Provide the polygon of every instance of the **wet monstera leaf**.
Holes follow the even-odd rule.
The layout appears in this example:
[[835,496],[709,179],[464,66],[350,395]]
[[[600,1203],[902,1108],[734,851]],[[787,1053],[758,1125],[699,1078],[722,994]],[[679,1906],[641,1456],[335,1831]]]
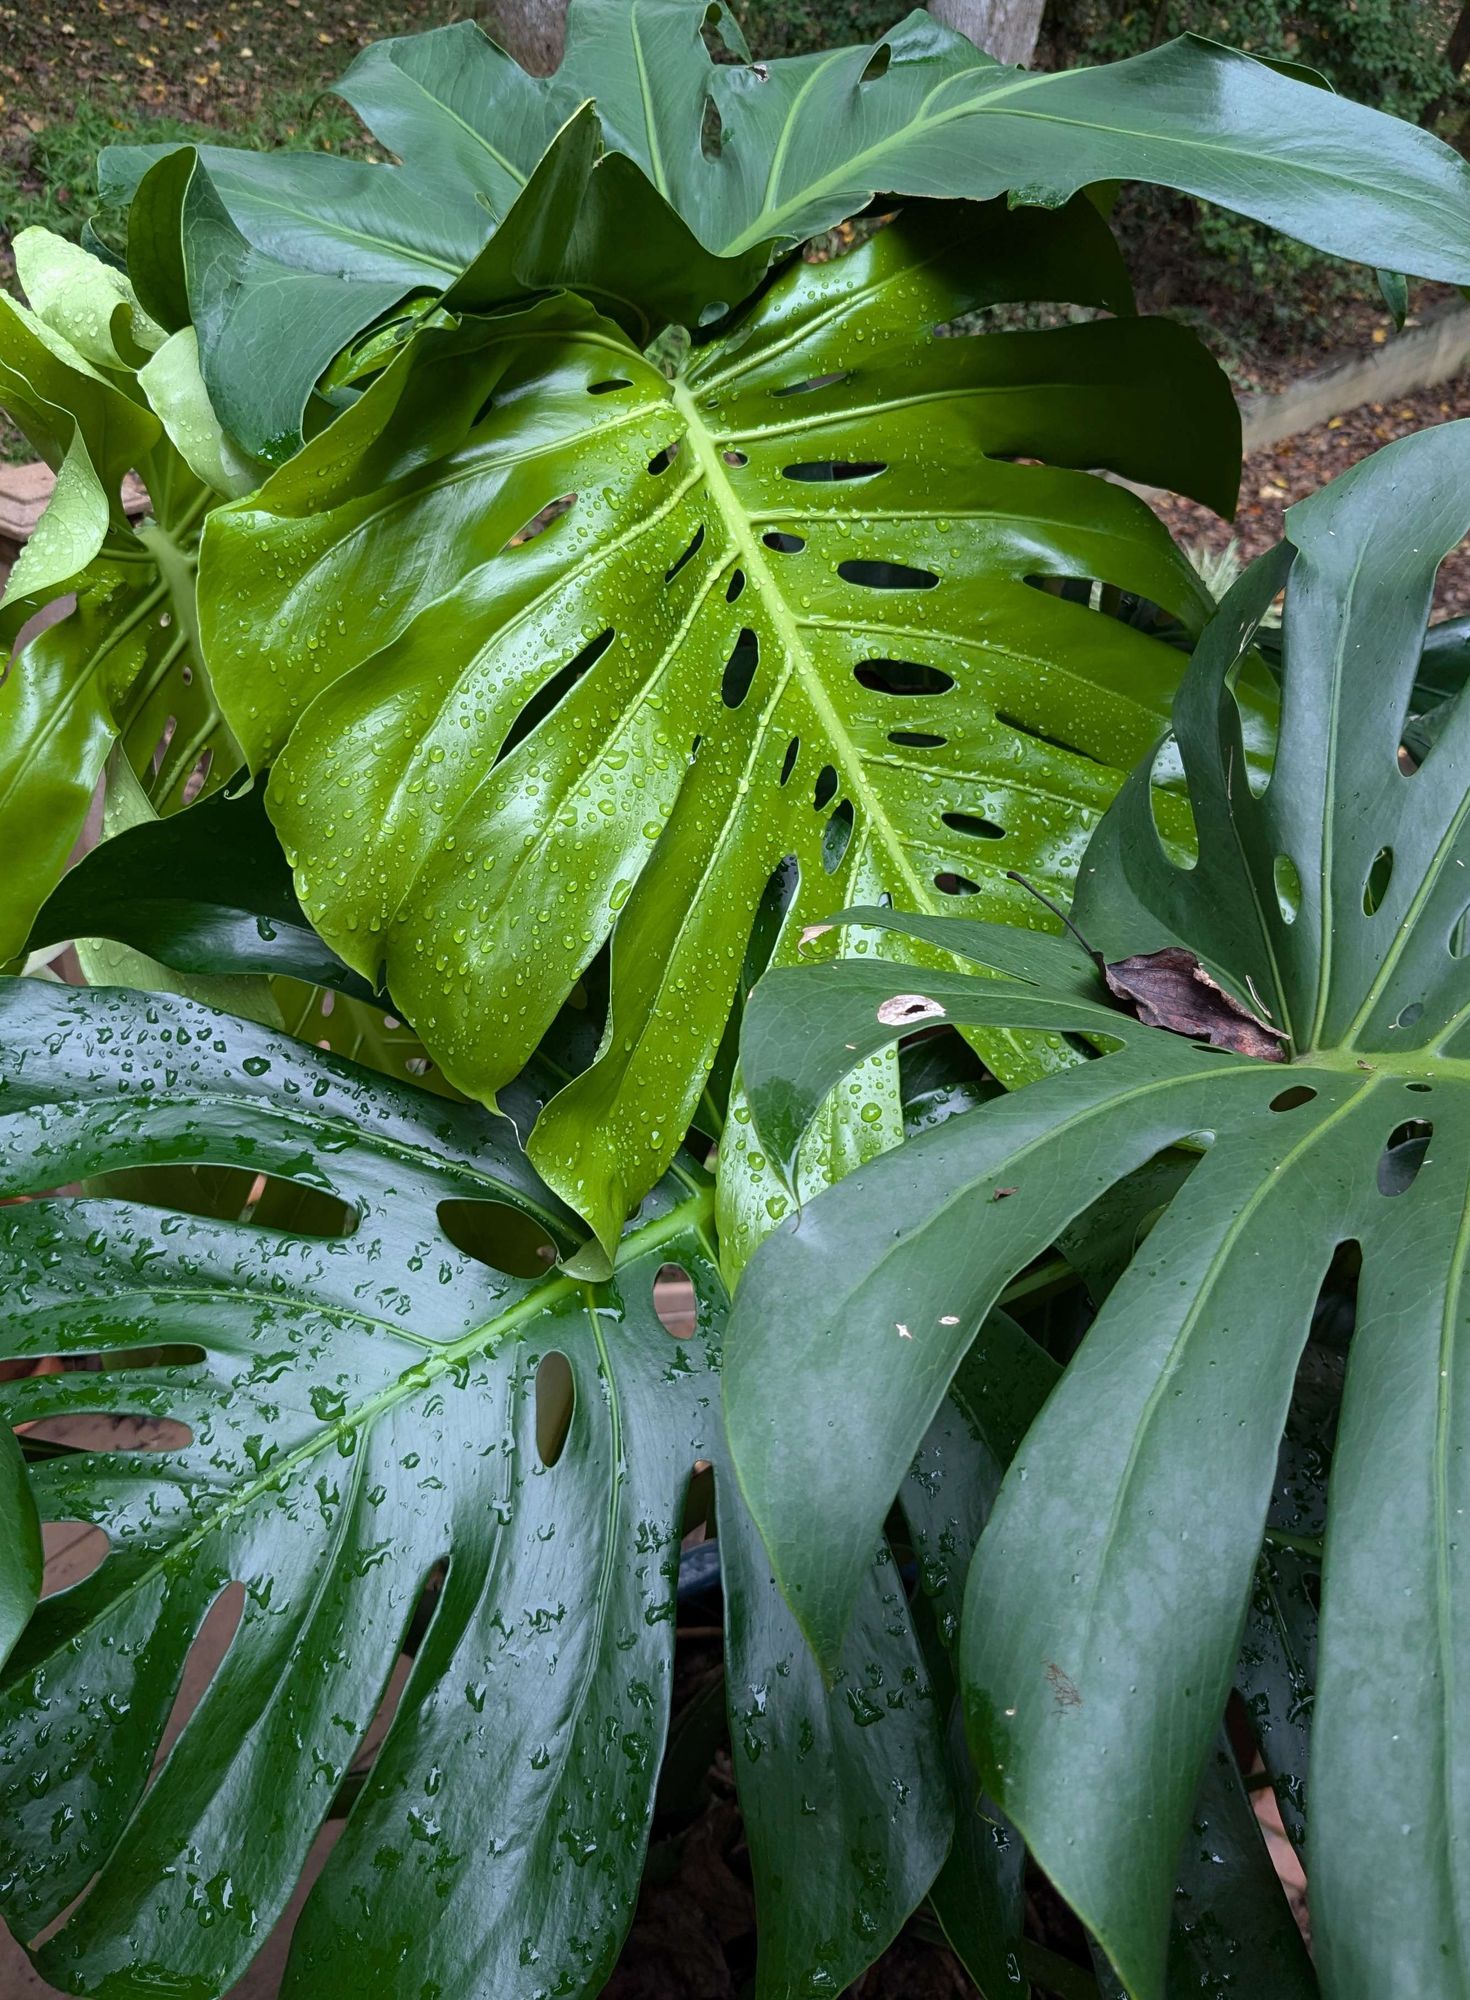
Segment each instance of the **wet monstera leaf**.
[[[754,63],[727,6],[702,0],[571,0],[564,62],[554,78],[532,78],[467,21],[367,48],[335,88],[400,164],[204,147],[191,185],[144,181],[167,148],[112,148],[102,157],[103,192],[138,203],[130,255],[139,266],[182,265],[189,317],[202,330],[205,379],[232,428],[256,450],[289,444],[312,384],[338,349],[385,313],[421,311],[447,289],[548,170],[553,186],[536,189],[538,260],[520,273],[525,290],[571,283],[626,323],[691,325],[745,298],[773,254],[860,211],[876,193],[989,199],[1006,192],[1051,205],[1100,180],[1155,180],[1261,219],[1333,253],[1460,284],[1470,277],[1469,172],[1453,152],[1429,135],[1194,36],[1099,70],[1027,75],[1001,65],[918,9],[874,45]],[[592,100],[599,143],[583,156],[575,141],[552,170],[547,163]]]
[[[949,939],[998,976],[975,980],[872,962],[771,974],[745,1017],[742,1064],[756,1123],[774,1159],[791,1161],[802,1127],[843,1072],[916,1019],[1066,1032],[1095,1058],[948,1122],[862,1169],[770,1238],[747,1273],[730,1337],[726,1411],[740,1476],[791,1604],[823,1657],[840,1641],[862,1550],[997,1291],[1114,1183],[1186,1138],[1206,1147],[1122,1275],[1008,1472],[970,1574],[961,1657],[971,1739],[985,1783],[1105,1949],[1131,1995],[1160,1996],[1179,1844],[1232,1677],[1273,1496],[1284,1424],[1319,1294],[1343,1245],[1362,1257],[1329,1494],[1309,1772],[1314,1947],[1325,1993],[1360,2000],[1400,1986],[1438,1993],[1458,1960],[1465,1779],[1464,1339],[1470,1110],[1467,1088],[1470,704],[1463,696],[1417,770],[1398,755],[1438,561],[1470,528],[1470,426],[1450,425],[1394,444],[1288,514],[1288,541],[1245,573],[1206,632],[1174,712],[1200,846],[1186,869],[1160,844],[1143,764],[1095,835],[1082,870],[1078,923],[1107,958],[1180,945],[1287,1035],[1288,1062],[1263,1062],[1153,1028],[1112,1007],[1082,947],[977,925]],[[1283,714],[1273,773],[1263,790],[1248,779],[1231,678],[1284,583]],[[1279,1658],[1256,1663],[1282,1690],[1307,1669],[1301,1620],[1276,1616]],[[816,1514],[851,1531],[813,1557],[803,1526]],[[1289,1787],[1304,1747],[1282,1733],[1270,1764]],[[933,941],[934,922],[862,912]],[[1363,1770],[1381,1787],[1372,1817],[1362,1811]]]
[[1124,317],[1044,332],[936,338],[933,328],[998,299],[1062,294],[1127,307],[1126,285],[1104,225],[1082,201],[1062,211],[918,213],[836,264],[793,264],[746,318],[669,380],[589,307],[569,300],[423,332],[350,411],[252,497],[210,519],[200,580],[203,627],[213,680],[254,767],[273,766],[268,799],[310,921],[358,973],[389,988],[450,1079],[486,1102],[519,1070],[579,974],[616,925],[607,1033],[598,1061],[547,1109],[531,1145],[539,1169],[611,1247],[627,1213],[675,1155],[724,1032],[750,932],[772,874],[792,855],[799,875],[775,948],[793,957],[804,930],[855,898],[1047,921],[1005,869],[1068,880],[1093,822],[1165,719],[1182,658],[1148,623],[1195,629],[1209,604],[1194,574],[1140,500],[1070,467],[1103,465],[1230,507],[1238,469],[1237,415],[1224,378],[1192,338],[1170,323]]
[[[21,949],[33,917],[67,865],[113,742],[120,741],[153,811],[168,813],[239,768],[240,754],[215,704],[197,642],[193,575],[202,520],[223,489],[238,493],[252,481],[243,461],[232,459],[203,393],[189,333],[170,340],[141,310],[126,279],[98,258],[38,228],[16,238],[17,271],[34,306],[0,297],[0,404],[58,475],[53,496],[11,572],[0,610],[0,808],[7,854],[0,876],[0,962]],[[122,484],[132,470],[146,485],[146,511],[134,522],[123,509]],[[42,630],[30,625],[40,612],[54,617]],[[76,604],[54,619],[68,595]]]
[[[716,1465],[733,1746],[763,1925],[762,1998],[848,1986],[922,1897],[944,1857],[952,1820],[938,1722],[894,1563],[878,1543],[847,1655],[825,1683],[805,1649],[725,1466],[716,1373],[724,1299],[707,1244],[712,1188],[682,1166],[639,1213],[608,1287],[589,1288],[537,1254],[574,1241],[571,1219],[533,1175],[503,1118],[431,1098],[281,1036],[173,997],[0,981],[0,1195],[38,1197],[0,1208],[0,1354],[62,1357],[64,1372],[0,1385],[8,1420],[23,1425],[40,1516],[100,1527],[108,1542],[100,1567],[40,1606],[0,1679],[0,1908],[48,1981],[76,1994],[224,1993],[270,1934],[334,1800],[351,1807],[297,1922],[283,1993],[349,1997],[381,1986],[491,2000],[600,1993],[633,1911],[667,1719],[685,1494],[697,1459]],[[239,1624],[182,1732],[171,1712],[197,1634],[221,1598]],[[185,1169],[221,1180],[241,1168],[295,1205],[170,1206]],[[695,1284],[698,1323],[676,1341],[658,1317],[655,1282],[675,1261]],[[65,1426],[93,1419],[84,1449]]]

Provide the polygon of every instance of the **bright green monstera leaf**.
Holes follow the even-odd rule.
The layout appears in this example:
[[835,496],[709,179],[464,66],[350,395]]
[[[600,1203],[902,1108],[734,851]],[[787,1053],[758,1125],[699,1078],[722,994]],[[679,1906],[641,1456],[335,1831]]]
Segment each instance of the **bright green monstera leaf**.
[[[1096,71],[1029,75],[1001,65],[918,9],[876,44],[754,64],[727,7],[704,0],[571,0],[564,62],[554,78],[531,78],[469,22],[369,47],[336,87],[401,165],[204,147],[192,195],[144,198],[130,255],[149,263],[163,238],[187,269],[188,310],[204,335],[204,373],[217,406],[252,449],[285,448],[297,430],[306,396],[336,349],[405,301],[414,312],[449,287],[511,211],[531,199],[540,254],[520,273],[525,289],[572,284],[629,324],[686,323],[743,300],[772,254],[861,210],[876,193],[1059,202],[1091,182],[1126,179],[1162,182],[1263,220],[1333,253],[1460,284],[1470,278],[1470,170],[1430,135],[1193,36]],[[165,149],[124,147],[103,154],[103,192],[127,199]],[[591,101],[609,158],[562,141]],[[557,152],[554,197],[531,187]]]
[[[197,642],[193,575],[202,518],[224,489],[239,493],[248,480],[212,418],[186,334],[170,340],[141,310],[126,280],[99,259],[41,230],[26,230],[15,239],[16,267],[35,309],[0,296],[0,403],[58,474],[53,496],[13,569],[0,608],[0,814],[6,828],[6,860],[0,875],[0,960],[20,949],[35,913],[59,877],[80,832],[110,747],[119,738],[156,811],[170,811],[237,768],[241,758],[213,700]],[[131,470],[147,485],[146,512],[134,524],[123,510],[122,481]],[[76,606],[14,650],[32,619],[71,593]]]
[[[606,1288],[583,1285],[536,1254],[576,1239],[499,1118],[430,1096],[179,998],[0,981],[0,1194],[43,1197],[0,1209],[0,1354],[103,1364],[0,1385],[6,1414],[42,1450],[51,1425],[76,1415],[146,1417],[182,1427],[162,1448],[64,1449],[31,1465],[41,1517],[100,1526],[109,1549],[91,1576],[42,1603],[0,1680],[0,1908],[48,1981],[74,1993],[223,1993],[239,1977],[288,1901],[317,1830],[346,1785],[351,1810],[297,1923],[283,1994],[343,1997],[379,1990],[386,1965],[403,1991],[495,2000],[599,1994],[633,1912],[668,1715],[680,1536],[695,1461],[716,1464],[734,1756],[762,1919],[761,2000],[848,1987],[924,1895],[949,1846],[951,1811],[939,1723],[894,1564],[876,1537],[848,1654],[826,1682],[807,1652],[725,1466],[716,1366],[724,1301],[707,1242],[713,1190],[682,1165],[639,1213]],[[222,1663],[149,1784],[194,1635],[224,1593],[240,1619]],[[294,1199],[227,1220],[171,1207],[187,1167],[220,1180],[239,1167]],[[659,1320],[653,1287],[674,1260],[694,1281],[699,1324],[677,1341]],[[363,1746],[404,1652],[396,1707]]]
[[[1109,1297],[1008,1473],[970,1575],[961,1658],[972,1742],[986,1783],[1140,2000],[1161,1996],[1177,1848],[1233,1673],[1272,1497],[1283,1426],[1320,1287],[1340,1245],[1362,1259],[1331,1479],[1308,1790],[1315,1956],[1331,2000],[1460,1989],[1466,1816],[1466,1401],[1462,1377],[1470,1232],[1470,703],[1462,695],[1418,769],[1399,749],[1439,558],[1470,530],[1470,427],[1459,423],[1395,443],[1287,515],[1289,541],[1246,573],[1209,627],[1174,712],[1200,843],[1193,869],[1164,852],[1143,764],[1089,846],[1077,919],[1106,958],[1173,951],[1174,992],[1212,1009],[1220,1047],[1142,1023],[1109,999],[1094,962],[1074,942],[862,913],[975,958],[998,976],[981,980],[875,962],[772,973],[746,1016],[742,1063],[757,1125],[775,1159],[792,1160],[802,1128],[846,1069],[897,1034],[933,1021],[1052,1030],[1092,1045],[1095,1058],[934,1129],[861,1170],[770,1238],[747,1273],[729,1343],[726,1410],[740,1477],[793,1607],[823,1657],[840,1642],[862,1554],[977,1327],[1001,1287],[1113,1184],[1187,1137],[1207,1143]],[[1263,791],[1248,782],[1232,676],[1284,582],[1283,715],[1274,771]],[[1210,979],[1280,1030],[1280,1062],[1237,1053],[1244,1020]],[[1301,1674],[1300,1641],[1281,1617],[1282,1657],[1245,1663],[1247,1688]],[[1303,1747],[1275,1742],[1272,1765],[1288,1783]],[[1372,1770],[1382,1824],[1362,1813],[1363,1771]],[[833,1523],[834,1537],[812,1544],[811,1519]]]
[[201,570],[202,628],[214,683],[255,768],[273,764],[269,801],[310,919],[350,965],[390,990],[449,1077],[486,1102],[522,1066],[581,971],[616,924],[607,1033],[598,1061],[547,1108],[531,1145],[538,1167],[610,1248],[626,1215],[678,1150],[725,1027],[752,924],[772,873],[793,855],[800,878],[776,946],[790,956],[807,928],[855,897],[1037,920],[1040,908],[1004,875],[1016,865],[1057,884],[1072,876],[1091,825],[1166,717],[1182,656],[1147,624],[1196,629],[1209,599],[1152,514],[1130,493],[1067,467],[1104,465],[1230,507],[1239,463],[1237,416],[1223,376],[1191,337],[1169,322],[1122,318],[1040,332],[937,339],[933,327],[996,299],[1062,294],[1125,307],[1126,287],[1106,228],[1082,201],[1058,212],[987,207],[914,215],[837,264],[792,266],[748,316],[669,381],[605,320],[573,300],[424,331],[345,415],[259,492],[210,519]]

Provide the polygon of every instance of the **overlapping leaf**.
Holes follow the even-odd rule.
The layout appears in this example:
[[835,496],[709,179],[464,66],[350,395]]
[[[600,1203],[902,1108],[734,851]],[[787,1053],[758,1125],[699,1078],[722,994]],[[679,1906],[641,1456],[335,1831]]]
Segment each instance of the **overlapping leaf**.
[[[528,1255],[527,1224],[566,1244],[569,1219],[526,1167],[503,1120],[426,1097],[254,1026],[161,995],[80,992],[27,980],[0,982],[0,1194],[128,1173],[130,1189],[0,1207],[4,1356],[101,1357],[102,1367],[5,1384],[6,1416],[41,1426],[81,1414],[163,1418],[188,1432],[162,1449],[66,1450],[31,1468],[42,1517],[98,1525],[110,1544],[100,1568],[38,1611],[0,1683],[3,1913],[22,1939],[66,1919],[34,1952],[45,1978],[77,1993],[134,1985],[218,1996],[263,1943],[366,1736],[406,1644],[408,1678],[296,1929],[285,1992],[346,1997],[382,1982],[488,2000],[601,1991],[636,1897],[668,1709],[676,1571],[686,1488],[697,1457],[724,1463],[715,1368],[723,1300],[704,1239],[712,1190],[681,1172],[650,1203],[624,1244],[614,1284],[599,1293]],[[728,1611],[732,1736],[763,1921],[762,1998],[850,1984],[926,1891],[949,1839],[950,1811],[934,1708],[890,1559],[872,1568],[848,1655],[825,1685],[780,1597],[732,1482],[722,1482],[719,1524]],[[163,1207],[186,1167],[264,1174],[295,1202],[240,1222]],[[226,1655],[150,1786],[150,1771],[195,1633],[232,1585],[240,1620]],[[653,1283],[671,1258],[695,1280],[700,1326],[676,1344],[655,1315]],[[569,1413],[546,1358],[558,1353],[571,1377]]]
[[794,854],[800,875],[777,950],[853,896],[896,901],[1008,914],[1033,907],[1003,870],[1069,877],[1091,823],[1166,714],[1180,655],[1145,629],[1088,606],[1088,578],[1134,595],[1190,628],[1206,603],[1196,579],[1142,504],[1121,489],[1058,467],[1104,465],[1231,504],[1238,421],[1221,374],[1180,328],[1128,318],[1037,333],[938,339],[928,330],[970,306],[1053,291],[1124,303],[1115,250],[1087,203],[1062,211],[930,213],[884,231],[839,265],[792,267],[744,321],[669,382],[604,320],[571,301],[424,332],[350,411],[253,497],[212,517],[200,593],[210,671],[255,767],[274,762],[269,798],[311,920],[350,964],[394,995],[451,1079],[487,1100],[524,1063],[564,996],[616,922],[608,1030],[599,1061],[548,1109],[532,1145],[539,1168],[611,1245],[626,1213],[674,1155],[720,1041],[756,909],[774,869]]
[[[632,325],[697,324],[702,314],[742,300],[773,253],[862,209],[875,193],[988,199],[1004,192],[1055,204],[1093,181],[1157,180],[1261,219],[1335,253],[1458,283],[1470,278],[1466,166],[1434,137],[1195,37],[1098,70],[1027,75],[1000,65],[919,9],[873,45],[753,64],[727,7],[702,0],[571,0],[564,64],[553,79],[532,78],[468,22],[383,42],[362,53],[337,88],[401,165],[205,147],[190,185],[148,177],[135,208],[131,254],[139,283],[158,254],[182,264],[188,311],[204,336],[204,377],[227,424],[255,451],[283,452],[296,437],[308,391],[338,350],[387,311],[430,301],[450,286],[530,190],[538,162],[559,192],[534,191],[539,257],[520,274],[527,289],[572,283]],[[125,199],[165,149],[116,147],[103,156],[103,192]],[[553,168],[550,157],[591,100],[610,160],[572,144]]]
[[[1332,2000],[1461,1985],[1464,1816],[1463,1338],[1470,1102],[1466,1087],[1470,704],[1462,700],[1412,775],[1398,756],[1438,559],[1470,528],[1468,429],[1453,424],[1391,446],[1288,515],[1289,544],[1248,571],[1209,628],[1175,711],[1201,851],[1185,871],[1161,847],[1142,766],[1088,848],[1081,915],[1108,954],[1183,944],[1290,1033],[1288,1067],[1201,1046],[1105,1007],[1094,967],[1073,946],[979,927],[949,938],[1002,976],[978,982],[911,968],[907,991],[953,1022],[1047,1028],[1092,1042],[1097,1058],[946,1124],[865,1168],[771,1238],[748,1274],[731,1339],[727,1408],[740,1476],[793,1605],[822,1653],[844,1630],[855,1561],[827,1544],[815,1562],[799,1526],[815,1512],[850,1525],[854,1552],[882,1516],[955,1367],[999,1288],[1111,1184],[1191,1134],[1211,1141],[1122,1277],[1016,1458],[970,1574],[963,1653],[971,1736],[985,1779],[1140,2000],[1161,1994],[1176,1855],[1233,1670],[1270,1503],[1283,1424],[1322,1280],[1341,1244],[1357,1244],[1363,1265],[1332,1478],[1311,1770],[1311,1874],[1318,1967]],[[844,1070],[912,1019],[892,966],[873,964],[772,974],[747,1019],[742,1058],[757,1122],[777,1157],[791,1158],[803,1125]],[[1248,783],[1231,678],[1281,581],[1287,581],[1282,732],[1269,785]],[[1374,1771],[1383,1821],[1362,1811],[1363,1770]],[[932,940],[932,919],[888,919]]]
[[[169,342],[141,311],[126,282],[97,258],[35,229],[15,241],[19,273],[36,310],[0,297],[0,402],[58,474],[54,494],[11,574],[0,611],[0,645],[7,649],[0,689],[0,812],[6,828],[6,867],[0,877],[0,958],[15,953],[77,839],[110,746],[119,736],[156,809],[173,810],[212,776],[216,783],[238,765],[238,754],[215,706],[199,653],[194,608],[194,565],[202,516],[218,495],[190,466],[223,468],[218,435],[188,353],[188,336]],[[123,511],[121,483],[131,469],[147,480],[149,513],[134,528]],[[76,607],[11,652],[31,618],[73,593]]]

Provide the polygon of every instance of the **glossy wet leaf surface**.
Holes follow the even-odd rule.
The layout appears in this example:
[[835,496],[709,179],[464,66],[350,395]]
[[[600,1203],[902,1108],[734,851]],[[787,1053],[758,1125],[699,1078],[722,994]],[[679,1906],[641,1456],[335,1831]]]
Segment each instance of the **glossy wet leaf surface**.
[[1191,338],[1167,323],[1122,318],[1048,332],[937,339],[929,329],[984,301],[1057,292],[1127,304],[1114,249],[1086,203],[1059,212],[937,211],[894,225],[840,264],[791,267],[735,332],[702,348],[672,383],[587,308],[565,303],[424,333],[347,415],[251,498],[211,520],[200,587],[214,679],[255,766],[274,763],[268,799],[311,921],[360,974],[388,985],[451,1080],[487,1101],[523,1063],[572,984],[616,924],[607,1040],[596,1064],[549,1108],[531,1144],[539,1168],[610,1246],[626,1213],[674,1155],[721,1041],[754,917],[773,872],[794,854],[799,877],[775,950],[793,959],[803,931],[853,899],[1030,919],[1032,901],[1003,874],[1018,862],[1050,881],[1072,873],[1090,826],[1165,717],[1182,658],[1165,640],[1088,602],[1091,578],[1190,627],[1204,607],[1194,574],[1133,496],[1066,467],[1102,464],[1232,501],[1237,419],[1223,378]]
[[[716,1365],[724,1301],[706,1238],[713,1191],[693,1169],[671,1177],[626,1237],[611,1285],[589,1288],[535,1254],[576,1239],[499,1118],[427,1097],[262,1029],[167,996],[0,983],[0,1193],[85,1183],[92,1191],[0,1207],[5,1357],[63,1356],[65,1372],[3,1385],[8,1418],[45,1427],[77,1415],[162,1419],[188,1437],[57,1453],[30,1470],[41,1517],[100,1526],[110,1545],[99,1569],[40,1608],[0,1681],[1,1883],[6,1921],[24,1939],[67,1917],[35,1954],[44,1977],[75,1993],[221,1993],[239,1976],[281,1912],[317,1829],[350,1775],[356,1797],[296,1927],[285,1993],[356,1995],[381,1981],[487,2000],[600,1992],[633,1911],[666,1726],[684,1493],[697,1458],[723,1459]],[[816,1673],[730,1481],[719,1518],[728,1617],[732,1738],[763,1923],[762,1996],[843,1989],[886,1944],[928,1887],[949,1841],[950,1809],[934,1707],[890,1556],[872,1562],[849,1649],[828,1684]],[[195,1634],[221,1594],[238,1595],[240,1624],[206,1692],[150,1784],[150,1770]],[[673,1340],[655,1310],[654,1280],[676,1257],[697,1285],[697,1325]],[[370,1769],[357,1760],[405,1644],[413,1651],[397,1706]],[[268,1184],[243,1219],[217,1220],[230,1169]]]
[[[844,1630],[851,1566],[830,1546],[814,1564],[796,1526],[815,1507],[851,1524],[853,1558],[886,1508],[955,1368],[998,1289],[1114,1184],[1188,1138],[1209,1146],[1148,1232],[1008,1473],[969,1578],[962,1657],[971,1740],[985,1781],[1137,1996],[1161,1995],[1179,1846],[1235,1667],[1278,1473],[1278,1452],[1319,1293],[1344,1244],[1361,1249],[1355,1323],[1333,1461],[1310,1768],[1313,1935],[1325,1993],[1364,2000],[1404,1981],[1441,1992],[1464,1942],[1457,1911],[1461,1792],[1461,1341],[1470,1147],[1464,930],[1470,706],[1462,703],[1412,776],[1397,757],[1438,559],[1470,526],[1463,425],[1392,445],[1288,516],[1293,541],[1246,573],[1210,627],[1174,711],[1201,847],[1192,872],[1164,853],[1141,767],[1089,846],[1077,921],[1109,957],[1182,946],[1285,1027],[1290,1061],[1269,1064],[1151,1029],[1112,1009],[1079,946],[979,928],[954,943],[1000,975],[977,982],[883,963],[773,974],[746,1017],[742,1064],[757,1123],[781,1158],[844,1069],[903,1028],[879,1011],[900,995],[930,999],[951,1023],[1052,1028],[1091,1043],[1098,1057],[938,1127],[857,1173],[772,1237],[747,1273],[731,1335],[726,1402],[739,1472],[793,1606],[821,1652]],[[1230,679],[1282,581],[1286,583],[1283,725],[1270,784],[1242,783],[1243,749]],[[1275,1687],[1307,1672],[1300,1621],[1281,1614]],[[1269,1767],[1289,1786],[1301,1748],[1272,1740]],[[1381,1774],[1375,1814],[1362,1812],[1363,1769]]]

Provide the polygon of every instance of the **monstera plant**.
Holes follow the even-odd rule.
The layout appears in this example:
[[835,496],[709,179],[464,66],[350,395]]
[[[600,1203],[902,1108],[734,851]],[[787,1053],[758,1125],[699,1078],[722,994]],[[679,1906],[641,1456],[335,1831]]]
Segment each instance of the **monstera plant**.
[[[1427,1833],[1454,1816],[1454,1206],[1441,1195],[1455,1084],[1457,654],[1439,643],[1412,696],[1433,552],[1461,532],[1456,428],[1390,454],[1293,518],[1293,541],[1220,610],[1130,482],[1233,508],[1241,439],[1227,380],[1192,334],[1135,314],[1101,182],[1160,179],[1391,271],[1470,284],[1470,170],[1431,137],[1197,39],[1109,69],[1038,77],[1001,67],[920,11],[872,47],[762,64],[706,0],[572,0],[563,69],[533,80],[467,23],[368,49],[340,85],[390,160],[181,148],[105,155],[99,235],[16,241],[27,305],[0,305],[0,397],[57,472],[55,495],[0,607],[0,950],[0,1523],[0,1913],[52,1984],[107,2000],[225,1994],[308,1880],[283,1991],[441,2000],[591,2000],[610,1979],[641,1892],[666,1890],[730,1754],[757,2000],[842,1993],[909,1923],[945,1939],[983,1994],[1312,1990],[1313,1973],[1256,1831],[1233,1684],[1295,1840],[1310,1817],[1322,1969],[1336,1996],[1453,1991],[1455,1868]],[[1405,1833],[1384,1862],[1343,1806],[1350,1743],[1379,1751]],[[1353,1310],[1361,1314],[1337,1451],[1319,1727],[1309,1732],[1326,1466]],[[43,1527],[106,1540],[96,1569],[41,1600]],[[1084,315],[1037,331],[996,330],[996,308],[1053,303]],[[1367,1867],[1395,1870],[1393,1922],[1368,1928]],[[1286,582],[1285,664],[1250,634]],[[1440,1312],[1439,1376],[1400,1376]],[[858,217],[847,255],[803,242]],[[100,792],[101,844],[68,867]]]
[[[1258,1567],[1281,1529],[1272,1504],[1284,1424],[1322,1364],[1321,1298],[1344,1300],[1351,1331],[1326,1500],[1326,1543],[1285,1530],[1281,1546],[1309,1556],[1322,1614],[1307,1782],[1284,1787],[1306,1844],[1318,1969],[1328,1996],[1458,1992],[1464,1731],[1463,1412],[1457,1345],[1465,1323],[1470,703],[1456,699],[1420,766],[1402,747],[1437,563],[1470,529],[1470,427],[1454,423],[1391,446],[1288,514],[1288,541],[1245,573],[1206,630],[1174,711],[1199,848],[1188,867],[1160,841],[1144,761],[1088,846],[1069,940],[869,911],[853,917],[973,958],[993,977],[953,976],[873,958],[770,975],[745,1021],[743,1065],[756,1125],[774,1159],[787,1162],[825,1092],[863,1053],[906,1032],[950,1023],[1062,1034],[1089,1060],[928,1132],[829,1191],[769,1240],[748,1273],[730,1336],[726,1388],[735,1461],[780,1581],[819,1659],[835,1661],[873,1538],[1000,1287],[1059,1240],[1081,1268],[1109,1261],[1097,1233],[1128,1226],[1097,1317],[1002,1484],[967,1583],[959,1657],[969,1735],[983,1781],[1095,1934],[1131,1995],[1162,1996],[1170,1911],[1197,1784],[1230,1690],[1260,1683],[1260,1634],[1240,1653]],[[1250,783],[1232,684],[1263,614],[1285,587],[1282,720],[1269,783]],[[1264,1729],[1271,1775],[1299,1779],[1290,1757]],[[812,1516],[842,1527],[814,1543]]]

